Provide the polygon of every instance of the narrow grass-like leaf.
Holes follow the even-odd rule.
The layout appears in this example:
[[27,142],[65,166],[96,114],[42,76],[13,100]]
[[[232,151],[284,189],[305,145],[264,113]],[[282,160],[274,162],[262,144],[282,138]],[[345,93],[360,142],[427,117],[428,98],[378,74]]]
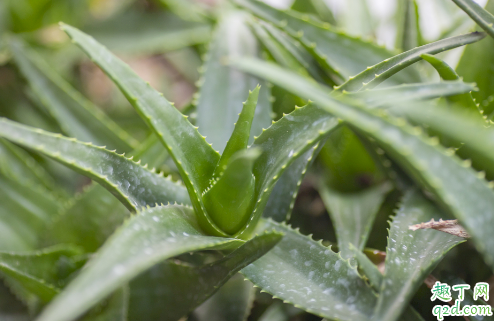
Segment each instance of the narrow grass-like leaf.
[[136,75],[129,67],[91,37],[72,27],[62,24],[62,28],[72,39],[112,80],[116,84],[145,121],[161,140],[174,160],[186,186],[192,203],[202,223],[203,228],[207,228],[210,234],[225,236],[223,232],[209,219],[201,199],[201,194],[209,185],[209,180],[212,176],[220,156],[205,140],[188,120],[186,116],[182,115],[179,111],[158,92]]
[[319,109],[314,106],[309,106],[297,108],[291,113],[285,116],[263,132],[254,142],[252,146],[260,148],[263,152],[254,165],[253,173],[256,179],[255,184],[255,195],[256,203],[251,217],[245,228],[237,234],[243,237],[249,235],[253,230],[258,220],[262,215],[270,194],[276,183],[285,170],[300,157],[301,157],[311,148],[316,149],[319,141],[325,139],[330,132],[338,126],[338,120]]
[[364,248],[376,215],[386,195],[391,189],[390,184],[379,185],[360,192],[344,194],[334,191],[322,184],[319,190],[322,199],[329,213],[335,228],[338,242],[338,247],[342,257],[346,259],[352,257],[352,253],[349,249],[349,245],[353,243],[360,251]]
[[266,292],[308,312],[327,318],[341,320],[368,320],[376,302],[376,297],[371,289],[351,266],[337,254],[333,252],[328,248],[306,236],[302,235],[288,226],[268,220],[262,220],[259,225],[259,230],[265,229],[269,230],[274,229],[285,234],[280,243],[264,256],[240,271],[249,280]]
[[117,52],[136,55],[155,54],[176,50],[207,42],[211,36],[211,25],[204,23],[185,21],[170,13],[161,11],[147,12],[138,12],[134,10],[120,15],[91,24],[83,31],[93,36],[96,40],[109,48]]
[[418,8],[417,4],[415,0],[403,0],[398,2],[397,19],[397,35],[395,43],[395,46],[405,51],[418,47],[422,40],[419,17]]
[[[209,141],[215,149],[222,153],[233,131],[235,123],[242,108],[242,103],[246,100],[249,90],[253,90],[258,84],[259,80],[247,74],[234,69],[224,63],[226,58],[230,56],[258,56],[260,47],[257,40],[250,30],[246,23],[247,16],[245,12],[234,11],[222,18],[216,30],[213,42],[211,44],[203,70],[204,72],[200,81],[201,88],[198,94],[197,105],[197,125],[201,133],[208,137]],[[262,129],[268,127],[270,123],[271,104],[269,100],[270,92],[268,85],[261,84],[256,111],[250,134],[250,143],[253,137],[259,135]]]
[[245,321],[249,315],[253,304],[255,295],[254,288],[250,282],[245,280],[243,276],[239,274],[237,274],[229,280],[226,284],[221,287],[217,293],[205,302],[194,311],[194,314],[199,321]]
[[358,92],[350,92],[343,94],[350,98],[357,99],[362,99],[365,103],[367,107],[381,107],[386,105],[397,104],[401,102],[422,100],[426,100],[443,97],[447,97],[457,95],[470,95],[471,91],[476,90],[476,86],[474,84],[466,83],[459,81],[444,81],[446,82],[434,83],[407,84],[378,89],[366,90]]
[[0,272],[7,277],[7,282],[13,280],[27,291],[37,296],[45,303],[49,302],[60,290],[63,285],[63,278],[68,276],[61,273],[65,273],[64,268],[69,267],[71,258],[81,253],[80,249],[73,246],[62,245],[57,247],[47,248],[39,251],[22,253],[23,254],[14,253],[0,252]]
[[339,92],[343,90],[350,91],[357,91],[365,89],[372,89],[390,77],[398,72],[420,60],[422,54],[434,54],[476,42],[484,38],[486,34],[479,32],[472,33],[444,39],[419,47],[413,49],[385,60],[373,66],[367,68],[367,69],[352,77],[342,85],[336,88]]
[[472,18],[479,26],[493,38],[494,38],[494,17],[491,13],[484,9],[477,3],[471,0],[453,0],[453,2]]
[[48,191],[42,188],[22,183],[4,176],[0,174],[0,251],[27,251],[34,250],[38,244],[40,234],[57,213],[60,207],[59,200]]
[[[266,62],[247,60],[234,62],[241,68],[266,79],[296,94],[314,99],[320,107],[345,121],[357,130],[375,139],[379,144],[393,159],[397,163],[419,183],[435,194],[441,204],[455,216],[471,235],[477,248],[490,266],[494,269],[494,238],[490,238],[491,228],[494,224],[494,217],[490,213],[494,212],[494,193],[484,179],[478,177],[477,173],[471,168],[469,162],[464,162],[449,153],[446,149],[438,145],[437,140],[421,136],[421,131],[407,125],[403,119],[388,118],[381,114],[346,102],[342,102],[332,99],[327,93],[319,87],[294,74]],[[469,188],[465,189],[463,184],[468,184]]]
[[21,125],[1,117],[0,122],[0,136],[26,147],[30,148],[50,157],[80,173],[93,179],[114,194],[125,205],[131,210],[135,210],[143,206],[170,202],[189,203],[187,192],[183,187],[149,170],[132,160],[100,147],[96,147],[89,143],[81,143],[74,139],[64,137],[59,134],[53,134]]
[[[315,21],[311,21],[309,16],[290,11],[283,11],[277,10],[267,5],[260,1],[250,0],[235,0],[234,2],[240,6],[250,11],[257,16],[279,27],[292,36],[298,39],[306,48],[310,49],[315,56],[323,66],[326,65],[335,76],[339,77],[338,83],[342,82],[348,78],[360,72],[369,66],[376,64],[394,55],[382,47],[378,47],[369,42],[366,42],[359,38],[349,36],[342,32],[336,30],[327,23],[323,23]],[[411,69],[399,74],[395,79],[395,83],[407,83],[420,81],[420,75]]]
[[[206,264],[197,266],[174,260],[169,260],[152,268],[131,282],[131,295],[130,320],[152,320],[175,321],[192,310],[211,296],[231,277],[241,269],[265,254],[281,239],[282,235],[277,232],[268,232],[253,238],[237,249],[219,260]],[[224,309],[228,307],[220,307]]]
[[427,200],[418,191],[410,191],[405,194],[403,202],[392,222],[389,233],[384,275],[381,285],[380,294],[372,320],[380,320],[384,321],[397,320],[418,288],[427,276],[451,248],[465,240],[459,237],[433,230],[410,231],[408,226],[440,217],[440,210]]
[[116,149],[122,152],[127,152],[138,146],[138,142],[132,138],[97,107],[85,98],[59,75],[54,72],[42,58],[37,55],[17,39],[11,39],[9,44],[14,58],[22,73],[29,83],[33,91],[55,119],[65,134],[83,141],[91,142],[97,145],[105,145],[112,149]]
[[[420,57],[429,63],[435,68],[440,76],[444,80],[459,80],[460,78],[456,73],[447,63],[440,59],[434,56],[428,54],[424,54]],[[459,95],[454,95],[448,98],[449,101],[460,104],[464,106],[468,109],[474,111],[478,111],[478,108],[470,92]]]
[[37,320],[42,321],[54,321],[71,320],[77,317],[119,287],[154,265],[166,259],[185,253],[201,250],[226,248],[241,245],[242,241],[234,239],[206,236],[201,232],[196,220],[194,212],[191,208],[177,205],[171,205],[147,209],[139,213],[128,221],[114,234],[88,263],[84,269],[52,303],[45,309]]

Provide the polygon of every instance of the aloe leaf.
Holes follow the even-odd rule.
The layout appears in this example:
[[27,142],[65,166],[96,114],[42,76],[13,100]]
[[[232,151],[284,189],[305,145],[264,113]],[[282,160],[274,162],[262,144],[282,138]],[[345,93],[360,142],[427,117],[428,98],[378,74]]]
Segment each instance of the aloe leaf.
[[[405,170],[420,184],[434,193],[442,205],[460,221],[471,235],[478,251],[482,254],[489,265],[494,269],[494,239],[489,236],[494,225],[494,216],[488,214],[494,211],[494,193],[489,187],[486,181],[478,177],[477,173],[471,168],[469,162],[462,162],[459,158],[450,156],[447,150],[438,145],[437,140],[421,136],[419,131],[407,125],[403,119],[386,118],[382,115],[376,115],[373,111],[347,103],[337,101],[328,96],[326,91],[298,76],[266,62],[248,60],[244,59],[233,62],[238,67],[268,80],[298,95],[312,97],[320,107],[345,121],[361,132],[366,134],[375,139],[384,150]],[[465,190],[464,185],[457,182],[468,182],[469,188]]]
[[381,285],[380,294],[372,320],[395,320],[399,317],[418,288],[427,276],[451,248],[465,240],[459,237],[437,231],[429,230],[411,231],[408,226],[427,221],[433,218],[439,218],[438,208],[428,201],[418,191],[410,191],[405,194],[402,204],[393,220],[389,233],[384,275]]
[[49,320],[54,321],[71,320],[77,317],[113,291],[130,280],[154,265],[166,259],[185,253],[202,250],[219,249],[238,246],[244,242],[234,239],[205,236],[200,230],[195,219],[194,211],[188,207],[176,205],[151,208],[140,212],[128,221],[114,234],[88,263],[78,276],[52,302],[41,314],[37,321]]
[[58,134],[52,134],[1,118],[0,123],[0,136],[26,147],[30,148],[50,157],[84,175],[88,176],[106,188],[131,210],[144,206],[158,203],[169,202],[189,203],[187,192],[183,187],[149,170],[132,160],[100,147],[93,146],[89,143],[81,143],[74,139],[66,138]]
[[208,16],[207,12],[196,2],[192,0],[157,0],[165,6],[171,11],[178,16],[186,20],[195,21],[204,21]]
[[217,293],[205,302],[194,311],[194,314],[199,321],[245,321],[249,315],[253,304],[255,294],[253,285],[244,279],[239,273],[233,277],[224,285],[220,289]]
[[168,12],[159,11],[151,12],[138,12],[131,10],[120,15],[98,22],[90,24],[87,28],[84,28],[84,32],[93,36],[96,40],[109,48],[117,52],[136,55],[151,54],[155,54],[182,49],[187,47],[205,43],[211,38],[211,27],[209,24],[182,20],[175,15]]
[[[460,78],[456,73],[447,63],[436,57],[424,53],[421,57],[435,68],[442,79],[447,80],[459,80]],[[473,111],[477,111],[479,110],[470,92],[459,95],[455,95],[448,98],[449,102],[460,104],[464,106],[468,109]]]
[[30,185],[27,185],[0,175],[0,251],[27,251],[32,250],[37,247],[40,233],[44,230],[50,221],[58,211],[60,207],[58,199],[45,189]]
[[204,204],[211,218],[221,230],[231,235],[237,232],[243,227],[249,219],[252,212],[253,205],[255,205],[255,178],[252,171],[255,162],[259,157],[262,151],[256,148],[251,148],[236,152],[218,179],[212,182],[212,186],[206,190],[202,196]]
[[336,88],[339,91],[359,91],[365,89],[372,89],[390,77],[398,72],[420,60],[422,54],[434,54],[476,42],[484,38],[486,34],[479,32],[475,32],[467,34],[444,39],[419,47],[410,50],[385,60],[373,66],[367,68],[367,69],[352,77],[340,86]]
[[59,293],[61,287],[63,286],[62,273],[63,266],[67,266],[66,261],[81,253],[80,249],[73,246],[62,245],[33,252],[28,252],[20,254],[14,253],[0,252],[0,270],[3,275],[7,277],[7,284],[13,280],[24,289],[40,298],[45,303],[49,302],[55,295]]
[[376,265],[360,250],[362,249],[357,249],[351,242],[348,246],[348,250],[356,260],[358,264],[360,270],[368,279],[370,284],[374,290],[379,291],[380,289],[383,277],[381,273],[378,269]]
[[29,321],[30,319],[27,308],[12,294],[10,289],[1,282],[0,283],[0,317],[2,320],[21,321]]
[[[129,315],[129,320],[150,320],[175,321],[189,312],[207,299],[217,291],[234,275],[241,269],[265,254],[281,239],[282,235],[277,232],[268,232],[255,237],[221,259],[202,265],[196,266],[175,260],[169,260],[155,266],[145,273],[137,277],[131,284],[131,297]],[[226,309],[225,305],[221,309]]]
[[40,164],[38,164],[34,158],[21,148],[17,147],[6,140],[0,138],[0,172],[4,175],[12,178],[21,183],[42,186],[49,190],[56,192],[57,194],[62,194],[64,193],[56,188],[54,179],[48,173]]
[[376,215],[387,194],[391,189],[390,184],[385,184],[373,187],[360,192],[344,194],[334,191],[322,184],[319,189],[321,197],[329,213],[335,228],[338,242],[338,247],[342,257],[346,259],[352,257],[352,253],[349,248],[350,243],[354,245],[361,250],[364,248]]
[[330,23],[335,25],[336,23],[333,13],[329,8],[327,4],[322,0],[295,0],[292,5],[291,9],[299,12],[314,15],[322,21]]
[[262,220],[259,225],[259,230],[265,229],[278,231],[285,234],[282,240],[268,253],[242,270],[241,273],[258,287],[272,295],[318,316],[341,320],[368,320],[376,302],[376,297],[371,289],[351,266],[337,254],[333,252],[328,248],[306,236],[302,235],[288,226],[268,220]]
[[291,215],[300,186],[308,168],[311,166],[320,150],[320,147],[316,149],[310,149],[294,161],[280,177],[270,195],[263,213],[263,217],[272,219],[277,222],[288,221]]
[[[256,78],[225,65],[225,57],[232,56],[258,56],[259,44],[246,23],[247,16],[244,12],[234,11],[222,18],[218,25],[203,68],[204,73],[199,81],[201,86],[197,100],[197,125],[202,134],[204,134],[215,149],[222,153],[230,136],[234,130],[234,126],[249,91],[256,87],[259,82]],[[258,99],[258,103],[250,135],[250,143],[254,136],[259,135],[262,129],[268,127],[271,120],[270,116],[271,108],[269,87],[263,84]]]
[[83,141],[91,142],[97,145],[106,145],[112,149],[116,149],[122,152],[128,152],[137,146],[138,142],[130,137],[127,133],[69,84],[59,75],[54,72],[45,61],[34,52],[27,48],[25,44],[14,38],[9,43],[14,58],[22,73],[39,99],[54,117],[65,134]]
[[487,33],[494,38],[494,17],[491,13],[484,9],[478,4],[471,0],[453,0],[454,3],[466,13]]
[[141,79],[125,64],[92,38],[72,27],[62,24],[62,28],[82,50],[86,52],[91,59],[111,78],[124,94],[145,121],[161,140],[174,160],[185,183],[193,205],[202,223],[203,228],[207,228],[210,234],[225,236],[224,232],[218,229],[206,214],[200,195],[209,185],[209,180],[212,176],[219,159],[219,155],[206,141],[186,118],[163,97],[160,93],[153,89]]
[[338,21],[341,28],[351,35],[358,36],[362,36],[369,37],[373,35],[374,24],[369,9],[368,4],[366,0],[346,0],[345,3],[344,10],[340,17],[341,17]]
[[416,0],[401,0],[398,2],[397,19],[397,25],[398,29],[395,44],[396,47],[402,49],[403,51],[407,51],[419,46],[422,41],[422,37],[420,29],[420,25],[418,8]]
[[478,88],[473,84],[467,83],[460,81],[445,81],[438,83],[429,83],[407,84],[378,89],[367,90],[356,92],[350,92],[343,94],[352,99],[359,99],[364,101],[366,106],[370,108],[378,107],[405,102],[422,100],[426,100],[443,97],[448,97],[458,95],[467,95]]
[[83,321],[127,321],[128,310],[129,304],[129,290],[127,286],[125,286],[113,293],[111,296],[105,303],[103,307],[98,307],[92,310],[79,320]]
[[276,183],[287,168],[310,149],[317,149],[319,141],[327,138],[330,132],[336,128],[338,124],[337,120],[323,111],[310,105],[305,107],[296,108],[296,110],[275,122],[258,137],[256,139],[252,147],[260,148],[263,152],[254,165],[253,173],[255,177],[255,195],[256,203],[251,217],[245,228],[237,234],[241,237],[249,235],[255,227],[257,221],[262,215],[270,194]]
[[[369,66],[376,64],[394,55],[384,48],[376,46],[370,42],[366,42],[359,38],[349,36],[341,32],[336,30],[328,24],[310,20],[310,17],[299,14],[291,11],[284,11],[277,10],[259,1],[249,0],[234,0],[236,4],[250,11],[255,15],[276,25],[301,42],[307,48],[311,50],[321,64],[329,66],[329,71],[339,78],[338,82],[342,82],[349,77],[354,75],[364,70]],[[412,69],[399,74],[395,77],[395,82],[402,83],[419,82],[421,78],[419,74]]]
[[[471,93],[473,97],[479,105],[480,110],[482,110],[484,115],[491,119],[492,119],[492,113],[494,110],[494,100],[491,95],[494,91],[494,74],[490,71],[494,64],[494,57],[488,53],[494,51],[494,39],[489,37],[481,41],[470,45],[466,47],[457,66],[456,71],[465,81],[476,83],[480,91]],[[488,1],[485,8],[490,12],[494,12],[494,1]]]
[[249,95],[247,101],[243,103],[243,107],[241,112],[238,117],[233,131],[220,158],[213,176],[214,178],[218,178],[225,170],[232,156],[236,153],[247,148],[249,140],[252,124],[255,114],[260,88],[258,85],[253,91],[249,91]]

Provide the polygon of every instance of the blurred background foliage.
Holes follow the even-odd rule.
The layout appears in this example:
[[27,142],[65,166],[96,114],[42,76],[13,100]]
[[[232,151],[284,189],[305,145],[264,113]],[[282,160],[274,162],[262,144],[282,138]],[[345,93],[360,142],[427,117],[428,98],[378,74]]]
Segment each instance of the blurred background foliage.
[[[65,133],[56,119],[32,91],[14,63],[4,41],[11,33],[20,36],[47,62],[50,67],[101,109],[141,143],[150,135],[150,131],[123,96],[95,65],[90,62],[81,51],[71,44],[68,38],[58,27],[57,22],[62,21],[82,29],[121,57],[142,77],[194,120],[196,116],[193,102],[205,54],[217,21],[230,4],[220,0],[0,0],[0,31],[3,40],[0,44],[0,116],[53,132]],[[474,28],[474,23],[450,1],[442,0],[415,1],[411,0],[335,0],[329,1],[317,0],[265,1],[280,7],[289,7],[340,28],[346,32],[379,43],[395,53],[451,35],[463,33]],[[302,185],[289,222],[306,234],[313,234],[315,239],[322,239],[327,243],[337,241],[328,213],[318,191],[320,184],[342,193],[354,193],[384,182],[385,175],[381,164],[368,151],[373,142],[363,140],[347,127],[341,127],[326,143]],[[468,283],[483,281],[491,272],[470,244],[463,244],[449,253],[437,270],[453,269]],[[250,320],[284,320],[287,316],[294,320],[317,320],[321,319],[272,299],[269,295],[259,293]],[[30,153],[70,194],[80,191],[89,183],[87,179],[44,157]],[[388,220],[400,195],[395,192],[390,194],[379,212],[367,246],[381,251],[385,251]],[[274,86],[272,90],[273,120],[307,102]],[[468,65],[494,58],[471,59],[476,54],[492,55],[493,43],[491,38],[467,47],[470,59],[458,68],[459,73],[469,82],[487,78],[468,74]],[[414,306],[423,306],[422,315],[429,315],[430,305],[428,290],[424,287],[414,298]],[[438,55],[452,66],[458,65],[464,48],[460,48]],[[419,63],[417,69],[429,78],[438,77],[428,65]],[[159,169],[167,174],[178,175],[172,162],[165,162]],[[488,92],[493,82],[478,83],[482,93]],[[492,101],[490,97],[478,97],[489,110]],[[8,307],[13,311],[22,310],[22,306],[14,302]],[[410,25],[415,26],[415,34],[404,35],[404,30],[411,30]],[[383,260],[382,253],[376,251],[375,260]],[[272,59],[268,50],[262,49],[266,59]],[[0,283],[0,292],[7,290]],[[197,319],[201,321],[199,308]]]

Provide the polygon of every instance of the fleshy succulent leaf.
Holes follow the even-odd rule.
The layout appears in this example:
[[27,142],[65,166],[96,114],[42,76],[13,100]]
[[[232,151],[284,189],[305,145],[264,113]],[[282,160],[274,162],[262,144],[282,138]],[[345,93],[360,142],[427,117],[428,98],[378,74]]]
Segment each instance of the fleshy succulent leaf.
[[[234,129],[234,125],[242,108],[242,103],[246,100],[248,91],[255,87],[260,81],[252,76],[234,69],[224,63],[228,56],[258,56],[260,47],[257,40],[250,30],[246,23],[248,16],[245,12],[233,11],[224,15],[218,24],[213,41],[210,46],[206,61],[203,67],[204,73],[199,81],[201,86],[197,100],[197,125],[202,134],[204,134],[215,149],[222,153]],[[250,143],[254,136],[259,135],[262,129],[270,125],[271,104],[269,99],[270,91],[268,86],[261,84],[262,88],[258,96],[258,102],[250,135]]]
[[91,142],[97,145],[105,145],[112,149],[116,149],[122,152],[128,152],[137,146],[138,142],[115,123],[98,108],[85,98],[59,75],[52,71],[45,61],[16,38],[10,40],[9,44],[16,62],[24,76],[28,81],[33,91],[55,119],[65,134],[83,141]]
[[342,257],[346,259],[352,257],[352,253],[349,249],[349,245],[352,244],[360,250],[364,248],[376,215],[386,195],[391,189],[390,184],[383,184],[355,193],[342,193],[332,190],[322,183],[319,191],[322,198],[333,222],[338,242],[338,247]]
[[189,203],[187,192],[182,186],[151,171],[130,159],[89,143],[81,143],[74,139],[64,137],[59,134],[53,134],[21,125],[1,117],[0,136],[26,147],[30,148],[50,157],[84,175],[90,177],[110,191],[125,205],[131,210],[135,210],[143,206],[149,205],[153,206],[157,203],[170,202]]
[[202,203],[201,194],[209,185],[209,181],[213,174],[220,156],[205,140],[188,120],[186,116],[180,113],[165,97],[136,75],[129,67],[91,37],[75,28],[62,24],[62,28],[72,39],[110,78],[119,88],[148,125],[160,139],[170,154],[178,168],[189,194],[192,203],[201,221],[201,226],[207,229],[210,234],[225,236],[224,232],[217,228],[214,223],[210,220]]
[[477,3],[471,0],[453,0],[454,3],[466,13],[487,33],[494,39],[494,17],[491,13],[484,9]]
[[256,286],[278,298],[314,314],[331,319],[344,320],[367,320],[371,314],[377,299],[370,287],[366,285],[364,281],[353,267],[330,249],[285,225],[268,220],[261,220],[258,229],[275,230],[285,234],[282,240],[269,252],[261,258],[243,269],[241,273]]
[[96,307],[79,320],[82,321],[104,321],[108,320],[115,321],[128,321],[129,294],[129,290],[128,286],[124,286],[116,291],[101,306]]
[[257,148],[251,148],[249,149],[241,150],[232,156],[228,164],[217,179],[211,182],[212,186],[205,191],[202,196],[204,204],[212,221],[223,231],[231,235],[233,235],[242,229],[250,217],[255,201],[256,189],[255,178],[252,171],[255,162],[263,151]]
[[[201,232],[193,210],[188,207],[176,205],[149,208],[139,213],[128,221],[114,234],[88,263],[84,269],[67,287],[41,314],[37,320],[42,321],[47,320],[54,321],[71,320],[79,316],[113,291],[154,265],[169,258],[185,253],[209,249],[221,249],[239,246],[244,242],[234,239],[206,236]],[[70,309],[65,308],[70,305]]]
[[405,194],[403,202],[392,222],[389,233],[384,275],[381,283],[380,294],[373,316],[373,320],[396,320],[402,313],[409,301],[423,281],[451,248],[464,241],[463,238],[433,230],[425,230],[413,231],[409,230],[409,226],[423,221],[427,221],[434,217],[439,218],[438,208],[428,201],[418,191],[409,191]]
[[[423,54],[421,57],[435,68],[440,76],[444,80],[450,80],[452,81],[461,79],[458,75],[447,63],[440,59],[434,56],[427,54]],[[453,103],[457,103],[462,105],[466,108],[473,111],[478,111],[477,106],[470,93],[466,93],[459,95],[454,95],[448,98],[449,101]]]
[[[292,73],[266,62],[243,59],[232,62],[239,67],[268,80],[293,93],[314,99],[320,107],[345,121],[353,127],[375,139],[379,144],[394,160],[398,164],[420,184],[431,191],[448,211],[458,218],[461,223],[471,235],[478,251],[482,254],[489,265],[494,269],[494,239],[489,236],[494,225],[494,217],[488,213],[494,212],[494,193],[485,180],[479,176],[470,166],[468,161],[464,162],[457,157],[453,156],[444,148],[438,145],[438,141],[421,135],[421,131],[408,126],[404,119],[389,118],[381,113],[366,109],[348,102],[343,102],[333,99],[320,87]],[[468,182],[469,188],[465,189],[463,184],[457,182]]]

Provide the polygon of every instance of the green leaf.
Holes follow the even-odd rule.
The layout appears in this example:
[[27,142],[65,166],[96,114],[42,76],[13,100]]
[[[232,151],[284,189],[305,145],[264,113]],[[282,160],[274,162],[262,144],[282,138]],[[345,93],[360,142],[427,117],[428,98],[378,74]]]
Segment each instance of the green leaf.
[[131,210],[144,206],[170,202],[189,203],[187,192],[184,188],[168,179],[149,170],[132,160],[100,147],[94,146],[89,143],[81,143],[74,139],[63,137],[59,134],[51,134],[38,129],[33,129],[27,126],[21,125],[1,117],[0,122],[0,136],[26,147],[33,149],[52,158],[76,171],[93,179],[111,192],[125,205]]
[[30,319],[27,309],[11,292],[1,281],[0,284],[0,317],[2,320],[17,321],[29,321]]
[[396,47],[402,49],[403,51],[407,51],[419,46],[422,41],[422,37],[420,29],[419,13],[417,3],[415,0],[398,0],[397,21],[397,28],[398,26],[396,41]]
[[161,3],[172,12],[178,16],[186,20],[193,21],[204,21],[208,17],[208,13],[196,2],[192,0],[156,0]]
[[10,179],[0,174],[0,251],[29,251],[35,249],[38,245],[38,239],[42,231],[46,228],[48,224],[60,208],[60,201],[48,191],[37,186],[27,185],[16,180]]
[[309,106],[297,108],[291,113],[286,115],[263,132],[260,136],[256,138],[252,147],[260,148],[263,152],[254,165],[253,173],[255,177],[255,195],[256,203],[250,219],[245,228],[237,234],[241,237],[248,236],[254,229],[258,220],[262,215],[270,194],[278,180],[288,167],[312,148],[316,151],[319,141],[325,139],[329,134],[333,130],[337,127],[338,121],[334,118],[323,111],[309,105]]
[[204,192],[202,196],[204,204],[212,221],[223,231],[231,235],[233,235],[242,229],[246,224],[250,217],[255,201],[255,178],[252,171],[255,162],[263,151],[257,148],[250,148],[235,153],[218,179],[212,182],[212,186]]
[[375,219],[377,213],[387,194],[391,189],[390,184],[384,184],[377,186],[355,193],[340,193],[329,188],[322,183],[319,190],[322,199],[329,213],[334,226],[338,242],[338,248],[343,258],[347,259],[352,257],[352,253],[349,249],[349,245],[353,243],[360,251],[364,248]]
[[368,279],[370,284],[374,290],[379,291],[382,283],[383,276],[374,263],[363,253],[361,249],[357,249],[351,242],[348,246],[348,250],[353,256],[356,260],[359,267],[359,271],[363,273]]
[[149,12],[139,12],[135,10],[131,10],[117,16],[98,22],[90,24],[87,28],[84,28],[84,32],[91,35],[99,42],[116,52],[136,55],[155,54],[177,50],[187,47],[208,42],[211,37],[211,28],[210,24],[187,21],[182,20],[175,15],[168,12],[159,11]]
[[[248,92],[257,86],[259,80],[247,74],[234,69],[224,63],[227,56],[259,56],[259,44],[246,23],[247,16],[245,12],[234,11],[225,15],[220,21],[215,32],[214,39],[210,46],[206,62],[202,68],[204,73],[199,81],[201,87],[197,99],[197,124],[200,132],[206,136],[215,149],[222,153],[234,129],[234,125],[242,108],[242,103],[246,100]],[[269,100],[270,94],[269,87],[261,83],[262,87],[259,94],[259,99],[250,135],[250,144],[255,136],[259,135],[263,128],[269,127],[270,122],[271,104]]]
[[419,47],[410,50],[385,60],[367,69],[352,77],[342,85],[336,88],[339,91],[359,91],[365,89],[372,89],[390,77],[398,72],[420,60],[422,54],[434,54],[476,42],[484,38],[486,34],[479,32],[472,33],[444,39]]
[[83,141],[91,142],[97,145],[106,145],[111,149],[116,149],[122,152],[128,152],[137,146],[138,142],[132,138],[97,107],[85,98],[59,75],[54,72],[50,66],[18,39],[12,38],[9,43],[13,56],[23,75],[28,81],[33,91],[55,119],[65,134]]
[[407,84],[378,89],[367,90],[356,92],[344,93],[347,97],[355,99],[360,99],[364,101],[366,106],[371,108],[397,104],[403,102],[422,100],[428,100],[441,97],[445,97],[464,94],[468,96],[471,91],[477,90],[475,84],[466,83],[459,81],[443,81],[445,82],[433,83]]
[[475,2],[471,0],[453,0],[454,3],[466,13],[486,32],[494,39],[494,16]]
[[[494,66],[494,57],[488,53],[494,51],[494,39],[489,37],[481,41],[470,45],[466,47],[455,71],[466,81],[476,83],[480,91],[472,93],[472,95],[478,104],[484,115],[491,119],[494,115],[492,114],[494,110],[494,97],[492,97],[494,90],[494,75],[491,71]],[[494,13],[494,1],[490,0],[486,6],[486,10]]]
[[[494,212],[494,193],[484,179],[478,177],[477,173],[471,168],[469,162],[464,162],[453,156],[444,148],[438,145],[437,139],[421,136],[421,131],[408,126],[403,119],[396,119],[368,109],[332,99],[326,91],[298,76],[265,62],[244,59],[233,62],[238,67],[268,80],[298,95],[310,97],[315,100],[320,107],[345,121],[361,132],[375,139],[379,144],[393,159],[397,163],[421,185],[430,190],[447,210],[457,217],[471,235],[477,249],[482,254],[489,265],[494,269],[494,238],[490,238],[491,230],[490,226],[494,226],[494,217],[490,213]],[[465,189],[464,184],[468,182],[469,189]]]
[[[241,269],[265,254],[281,239],[282,235],[277,232],[268,232],[254,237],[234,251],[222,258],[213,262],[196,266],[175,260],[169,260],[155,266],[131,282],[131,289],[130,320],[150,320],[175,321],[202,303],[212,295],[234,275]],[[225,310],[228,307],[220,307]]]
[[191,208],[175,205],[151,208],[139,213],[128,221],[114,234],[88,263],[81,272],[66,288],[41,314],[37,321],[52,321],[73,320],[113,291],[154,265],[166,259],[185,253],[202,250],[221,249],[238,246],[244,242],[234,239],[205,236],[199,229],[194,212]]
[[[296,38],[310,51],[318,58],[320,63],[329,67],[329,72],[336,76],[339,84],[349,77],[354,75],[364,70],[369,66],[376,64],[394,55],[384,48],[376,46],[370,42],[366,42],[359,38],[349,36],[341,32],[336,30],[327,23],[323,23],[315,21],[310,21],[310,17],[298,14],[291,11],[279,11],[259,1],[249,0],[235,0],[234,2],[240,6],[250,11],[257,16],[272,23]],[[420,82],[420,75],[411,69],[399,74],[394,78],[395,82],[399,83]]]
[[0,252],[0,270],[3,275],[7,277],[7,283],[12,280],[27,291],[39,297],[43,302],[47,303],[59,292],[60,288],[64,285],[63,278],[68,276],[67,271],[75,272],[75,268],[74,263],[71,258],[81,253],[80,249],[73,246],[62,245],[57,247],[48,248],[34,252],[28,252],[20,254],[16,253],[12,253]]
[[285,234],[282,240],[269,252],[261,258],[240,271],[248,279],[264,291],[272,295],[318,316],[341,320],[368,320],[376,302],[376,297],[364,281],[352,267],[337,254],[333,252],[328,248],[306,236],[302,235],[288,226],[268,220],[262,220],[259,225],[258,230],[273,229]]
[[329,9],[327,4],[322,0],[295,0],[292,5],[291,9],[299,12],[314,15],[322,21],[334,24],[336,23],[334,16],[331,10]]
[[81,319],[81,321],[127,321],[128,310],[129,306],[129,290],[127,286],[125,286],[113,293],[111,296],[103,305],[96,308],[92,310]]
[[338,23],[341,27],[346,32],[351,35],[368,37],[373,36],[374,32],[374,26],[368,5],[368,2],[365,0],[347,0],[345,2],[344,9],[338,20]]
[[[420,57],[432,65],[436,69],[440,76],[444,80],[459,80],[460,78],[452,68],[445,62],[440,59],[428,54],[424,54]],[[457,103],[465,107],[470,110],[479,112],[479,110],[470,92],[459,95],[455,95],[448,98],[449,101],[453,103]]]
[[405,194],[402,204],[393,220],[389,233],[384,275],[381,285],[380,294],[372,320],[396,320],[400,316],[420,285],[451,248],[465,240],[459,237],[438,231],[430,230],[411,231],[408,226],[440,217],[438,208],[428,201],[418,191],[410,191]]
[[191,200],[201,222],[201,226],[207,229],[209,234],[225,236],[224,232],[217,228],[209,218],[202,202],[200,195],[209,185],[209,180],[212,176],[219,159],[219,154],[212,148],[187,119],[160,94],[141,79],[124,63],[99,44],[92,38],[72,27],[62,24],[62,28],[72,39],[116,84],[145,121],[153,130],[161,140],[172,157],[186,186]]
[[253,304],[255,294],[254,292],[254,288],[250,282],[245,280],[239,273],[229,280],[226,284],[222,286],[218,292],[195,310],[194,314],[199,321],[245,321],[249,315]]

